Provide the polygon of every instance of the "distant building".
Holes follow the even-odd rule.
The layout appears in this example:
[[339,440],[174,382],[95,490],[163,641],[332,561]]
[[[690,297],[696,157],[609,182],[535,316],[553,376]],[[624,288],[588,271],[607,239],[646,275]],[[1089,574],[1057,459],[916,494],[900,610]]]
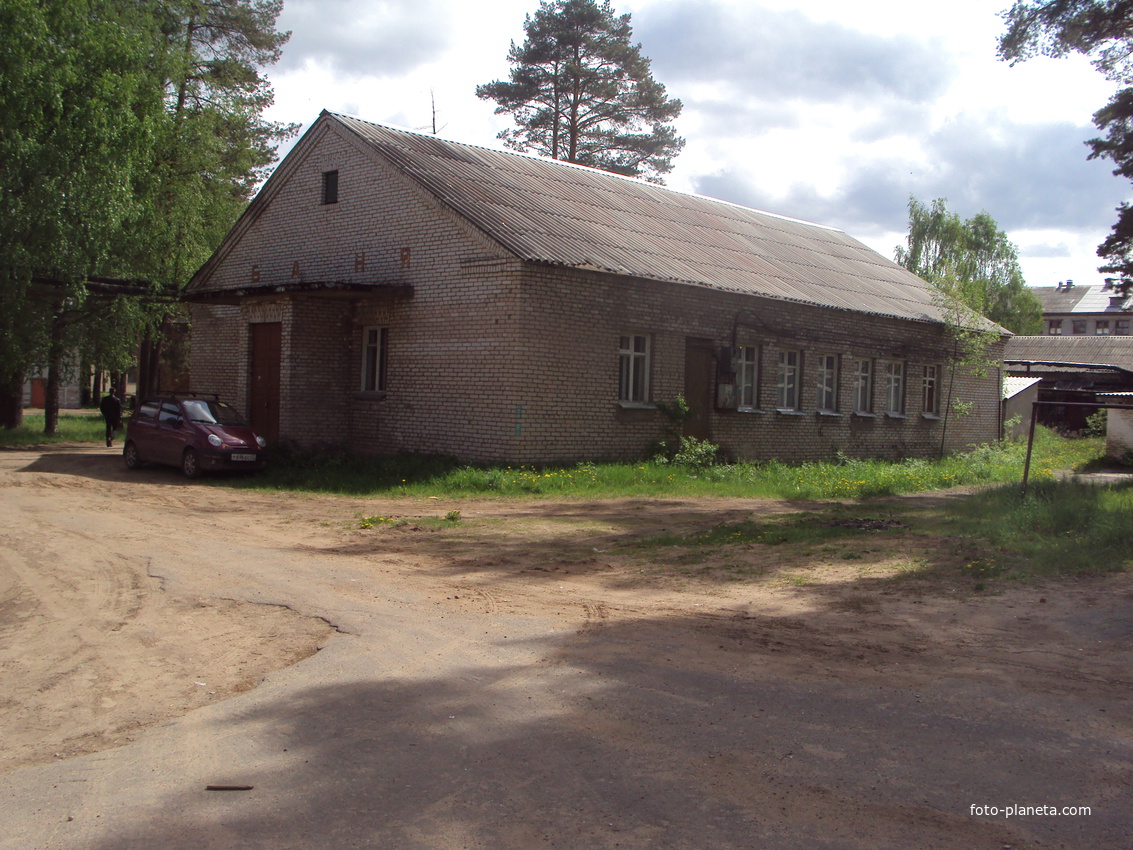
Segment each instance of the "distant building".
[[1009,376],[1019,378],[1041,378],[1037,400],[1050,403],[1040,409],[1038,422],[1049,427],[1072,432],[1084,430],[1088,416],[1098,409],[1073,405],[1101,403],[1106,394],[1133,391],[1133,336],[1045,336],[1016,336],[1009,339],[1005,347],[1004,364]]
[[1043,304],[1044,335],[1109,336],[1130,336],[1133,317],[1133,296],[1116,289],[1108,282],[1102,285],[1077,285],[1070,279],[1053,287],[1034,287],[1033,291]]

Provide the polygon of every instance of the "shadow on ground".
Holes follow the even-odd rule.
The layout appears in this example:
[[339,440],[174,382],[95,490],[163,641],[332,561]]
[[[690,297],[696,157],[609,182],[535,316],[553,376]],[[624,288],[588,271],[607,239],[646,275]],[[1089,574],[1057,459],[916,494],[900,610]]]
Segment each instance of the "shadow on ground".
[[[253,754],[252,767],[233,766],[223,780],[254,785],[253,791],[223,794],[204,790],[205,777],[186,777],[184,790],[146,811],[144,828],[108,835],[99,847],[271,847],[525,848],[536,847],[796,848],[1123,847],[1133,827],[1129,769],[1133,748],[1113,730],[1119,713],[1127,730],[1126,691],[1086,686],[1052,692],[988,675],[941,669],[929,676],[904,676],[895,664],[871,677],[831,675],[817,655],[813,671],[775,666],[776,646],[725,646],[727,631],[690,618],[662,618],[586,629],[531,668],[469,668],[447,679],[393,680],[310,688],[240,715],[218,732],[218,745]],[[971,805],[1091,805],[1090,817],[972,817]],[[802,645],[791,648],[800,660],[808,655]]]

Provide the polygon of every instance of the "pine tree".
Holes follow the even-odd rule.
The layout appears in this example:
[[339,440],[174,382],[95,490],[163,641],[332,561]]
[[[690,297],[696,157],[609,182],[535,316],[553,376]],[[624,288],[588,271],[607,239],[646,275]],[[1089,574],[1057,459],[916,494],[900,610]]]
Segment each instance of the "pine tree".
[[526,40],[518,47],[513,41],[507,58],[512,66],[509,79],[477,86],[477,97],[497,102],[496,114],[510,114],[518,127],[499,133],[507,147],[657,182],[672,169],[672,160],[685,145],[670,123],[681,113],[681,101],[667,97],[665,87],[651,76],[649,60],[641,54],[641,46],[631,44],[630,14],[616,16],[608,0],[542,0],[539,10],[525,18]]
[[[1076,52],[1090,57],[1095,68],[1121,87],[1111,98],[1108,104],[1094,114],[1094,124],[1106,135],[1087,141],[1092,150],[1088,159],[1107,158],[1115,163],[1114,175],[1133,179],[1133,4],[1125,0],[1044,0],[1026,3],[1019,0],[1004,15],[1008,27],[999,44],[999,58],[1014,64],[1037,55],[1060,57]],[[1117,209],[1118,221],[1096,252],[1103,261],[1100,271],[1118,274],[1126,281],[1120,285],[1126,288],[1133,277],[1133,206],[1123,202]]]

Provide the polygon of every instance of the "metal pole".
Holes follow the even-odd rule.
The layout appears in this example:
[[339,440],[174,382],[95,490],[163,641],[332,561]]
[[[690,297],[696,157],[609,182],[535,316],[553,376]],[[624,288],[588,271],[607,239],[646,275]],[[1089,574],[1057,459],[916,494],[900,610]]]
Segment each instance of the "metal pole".
[[1029,428],[1028,442],[1022,483],[1021,498],[1025,498],[1026,494],[1033,447],[1037,416],[1038,407],[1040,403],[1036,401],[1032,403],[1032,413]]
[[1133,410],[1133,405],[1100,403],[1048,401],[1034,401],[1032,405],[1032,414],[1029,431],[1028,444],[1023,477],[1021,497],[1026,497],[1027,486],[1032,453],[1038,406],[1085,407],[1104,409]]

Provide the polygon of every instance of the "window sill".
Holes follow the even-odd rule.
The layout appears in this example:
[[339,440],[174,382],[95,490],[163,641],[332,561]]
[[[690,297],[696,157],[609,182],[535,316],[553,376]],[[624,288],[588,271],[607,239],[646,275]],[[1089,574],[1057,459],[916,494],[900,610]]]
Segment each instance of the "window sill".
[[381,400],[386,398],[388,394],[388,391],[360,391],[353,394],[353,398],[356,400]]
[[800,416],[804,415],[803,411],[796,409],[787,409],[777,408],[775,412],[778,414],[786,416]]
[[943,417],[939,415],[935,414],[927,413],[922,413],[921,416],[922,419],[930,421],[941,421]]
[[740,407],[736,409],[738,413],[749,414],[764,414],[767,412],[761,409],[753,407]]
[[883,415],[888,419],[904,420],[908,418],[907,415],[902,413],[887,412]]
[[836,411],[820,410],[815,412],[818,417],[838,418],[842,418],[843,414]]
[[649,402],[618,401],[617,403],[620,408],[626,410],[656,410],[658,409],[656,404]]
[[875,419],[877,418],[877,414],[871,412],[865,411],[854,411],[852,416],[856,418]]

